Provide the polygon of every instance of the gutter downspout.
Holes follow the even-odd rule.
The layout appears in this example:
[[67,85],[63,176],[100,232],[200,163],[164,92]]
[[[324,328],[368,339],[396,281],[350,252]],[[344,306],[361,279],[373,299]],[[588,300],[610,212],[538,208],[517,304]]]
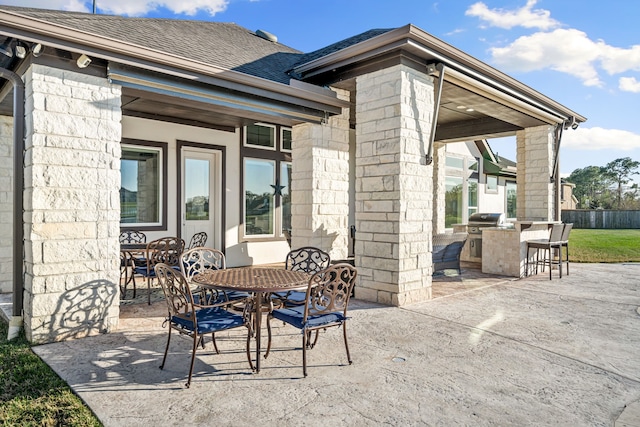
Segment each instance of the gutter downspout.
[[432,76],[438,75],[437,86],[435,90],[434,105],[434,112],[432,122],[432,126],[429,141],[429,143],[425,159],[426,165],[432,164],[433,160],[433,146],[435,138],[438,116],[443,84],[444,83],[445,65],[442,63],[435,64],[427,64],[427,73]]
[[557,125],[555,132],[555,153],[554,164],[551,177],[549,182],[554,183],[556,200],[554,211],[554,221],[561,221],[561,209],[560,205],[561,201],[561,180],[559,176],[559,161],[560,147],[563,130],[569,128],[576,129],[579,125],[575,117],[572,117],[567,120]]
[[557,125],[555,133],[555,157],[554,161],[553,174],[551,178],[555,188],[555,196],[554,217],[554,221],[561,221],[561,180],[559,176],[559,154],[560,146],[564,125],[563,123]]
[[12,82],[14,88],[13,125],[13,135],[14,139],[13,150],[14,182],[13,191],[13,300],[12,317],[9,322],[8,341],[17,337],[22,327],[23,295],[24,290],[23,281],[23,256],[24,248],[23,235],[24,231],[23,222],[23,198],[24,176],[24,141],[25,135],[24,118],[25,108],[24,104],[25,86],[19,75],[4,68],[0,68],[0,77]]

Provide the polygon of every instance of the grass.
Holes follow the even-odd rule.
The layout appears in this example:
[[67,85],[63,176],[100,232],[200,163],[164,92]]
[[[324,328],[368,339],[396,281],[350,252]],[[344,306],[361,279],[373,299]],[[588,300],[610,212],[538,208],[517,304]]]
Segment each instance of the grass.
[[62,379],[32,351],[29,343],[25,338],[23,334],[14,340],[7,341],[8,324],[0,318],[0,425],[15,426],[101,426],[100,422],[91,411],[72,391]]
[[598,263],[640,262],[640,229],[612,230],[573,229],[570,234],[569,242],[570,244],[570,262]]

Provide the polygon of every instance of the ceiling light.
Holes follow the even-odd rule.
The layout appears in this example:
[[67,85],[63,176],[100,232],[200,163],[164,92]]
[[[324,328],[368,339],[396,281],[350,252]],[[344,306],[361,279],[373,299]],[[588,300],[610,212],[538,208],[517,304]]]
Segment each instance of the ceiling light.
[[466,109],[467,107],[463,105],[460,105],[455,108],[459,109]]
[[87,55],[83,54],[77,59],[77,66],[80,68],[84,68],[88,67],[91,62],[91,60]]
[[466,111],[468,112],[472,112],[475,110],[472,108],[467,108]]

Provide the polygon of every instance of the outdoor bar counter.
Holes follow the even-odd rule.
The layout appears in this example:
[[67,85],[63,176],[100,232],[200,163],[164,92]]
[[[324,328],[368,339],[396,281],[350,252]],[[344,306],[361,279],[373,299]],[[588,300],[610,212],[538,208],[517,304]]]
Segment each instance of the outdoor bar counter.
[[482,272],[522,278],[525,274],[525,266],[527,247],[526,240],[547,239],[552,224],[557,223],[552,221],[514,221],[512,227],[494,227],[482,229]]

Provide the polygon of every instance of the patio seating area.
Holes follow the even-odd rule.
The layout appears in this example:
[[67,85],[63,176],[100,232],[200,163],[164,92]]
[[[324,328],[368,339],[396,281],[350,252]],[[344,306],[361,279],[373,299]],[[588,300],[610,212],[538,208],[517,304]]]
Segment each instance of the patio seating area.
[[[216,354],[210,342],[197,352],[191,388],[185,390],[183,381],[188,371],[187,363],[172,363],[159,370],[167,334],[161,326],[167,305],[155,302],[148,306],[144,295],[140,304],[122,305],[120,328],[116,333],[33,347],[92,409],[106,426],[231,424],[242,414],[243,423],[270,423],[282,425],[323,425],[330,424],[375,425],[383,423],[395,425],[637,425],[640,420],[640,333],[638,308],[640,304],[639,264],[573,264],[571,275],[550,282],[545,274],[514,280],[485,275],[462,264],[462,277],[450,275],[458,290],[430,301],[400,308],[353,300],[350,305],[349,343],[353,364],[346,364],[341,334],[329,331],[320,335],[321,344],[307,355],[311,374],[303,378],[299,350],[300,332],[273,321],[274,346],[259,375],[248,370],[244,348],[246,333],[240,329],[215,335],[222,353]],[[190,345],[175,345],[168,357],[189,360]],[[434,291],[444,283],[445,276],[434,278]]]

